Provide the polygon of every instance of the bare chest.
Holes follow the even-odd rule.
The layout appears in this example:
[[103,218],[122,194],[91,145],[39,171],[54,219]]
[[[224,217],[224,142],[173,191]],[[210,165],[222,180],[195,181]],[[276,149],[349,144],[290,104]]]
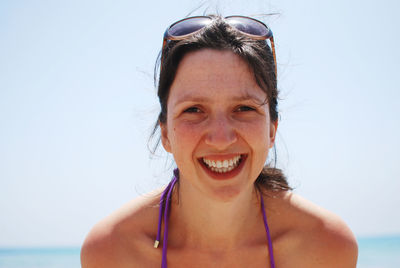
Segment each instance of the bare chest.
[[270,265],[267,247],[245,248],[241,250],[229,251],[219,251],[215,252],[191,249],[168,249],[167,254],[168,266],[175,268],[184,268],[191,267],[195,268],[199,267],[222,268],[242,268],[246,267],[263,268],[269,268]]

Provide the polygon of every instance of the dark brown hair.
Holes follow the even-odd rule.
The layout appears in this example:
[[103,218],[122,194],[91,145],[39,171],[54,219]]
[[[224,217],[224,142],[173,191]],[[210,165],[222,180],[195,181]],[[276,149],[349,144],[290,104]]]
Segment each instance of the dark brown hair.
[[[179,63],[188,52],[204,49],[229,50],[242,58],[248,65],[253,72],[257,83],[262,90],[267,94],[266,101],[269,106],[270,119],[275,123],[278,119],[277,101],[278,95],[277,84],[277,80],[275,72],[275,65],[271,49],[265,40],[254,40],[242,34],[228,24],[219,16],[213,16],[213,22],[202,30],[184,40],[176,41],[169,41],[160,54],[155,69],[155,85],[158,86],[158,96],[161,108],[160,114],[152,132],[150,139],[154,138],[160,123],[166,123],[167,113],[167,104],[170,87],[175,78]],[[273,168],[266,164],[256,181],[254,186],[261,190],[282,191],[291,189],[284,175],[281,170],[275,167],[276,161]],[[159,136],[152,151],[154,153],[160,142]],[[159,78],[157,84],[157,69],[158,65],[160,70]],[[276,159],[276,152],[274,147],[275,159]]]

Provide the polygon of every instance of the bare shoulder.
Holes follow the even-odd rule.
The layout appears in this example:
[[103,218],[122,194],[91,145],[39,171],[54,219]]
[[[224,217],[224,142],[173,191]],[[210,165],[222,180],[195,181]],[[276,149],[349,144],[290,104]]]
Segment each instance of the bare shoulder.
[[357,242],[351,230],[341,218],[333,213],[328,211],[297,195],[292,193],[286,193],[280,198],[274,201],[275,207],[271,213],[277,215],[277,220],[275,224],[280,224],[275,239],[278,248],[282,248],[282,254],[278,253],[283,261],[284,267],[305,267],[309,268],[316,267],[323,267],[327,268],[331,267],[352,268],[356,267],[358,252]]
[[153,254],[154,251],[150,251],[153,245],[157,226],[158,208],[158,200],[160,191],[154,191],[154,192],[144,195],[133,200],[122,207],[95,225],[87,236],[82,246],[81,253],[81,264],[83,268],[130,267],[139,267],[139,264],[145,264],[148,253]]

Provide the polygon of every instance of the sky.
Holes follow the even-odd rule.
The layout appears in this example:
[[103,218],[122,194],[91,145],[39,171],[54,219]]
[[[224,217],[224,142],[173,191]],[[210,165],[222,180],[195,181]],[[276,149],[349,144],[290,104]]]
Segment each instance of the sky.
[[165,184],[171,177],[172,158],[160,149],[154,156],[149,153],[147,141],[159,110],[153,79],[153,68],[162,43],[162,35],[167,26],[194,11],[193,15],[218,12],[224,15],[280,13],[263,19],[273,30],[277,53],[280,118],[277,137],[278,166],[284,170],[295,192],[342,217],[358,237],[400,234],[400,215],[397,211],[400,204],[400,167],[399,162],[400,138],[400,75],[399,2],[394,0],[371,1],[352,0],[323,1],[315,0],[293,1],[284,0],[224,1],[76,1],[6,1],[0,1],[0,246],[79,246],[90,229],[94,224],[133,198]]

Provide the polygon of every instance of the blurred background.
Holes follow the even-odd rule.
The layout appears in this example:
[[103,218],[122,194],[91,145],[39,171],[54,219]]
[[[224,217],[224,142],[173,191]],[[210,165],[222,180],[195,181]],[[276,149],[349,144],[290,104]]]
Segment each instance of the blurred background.
[[[133,198],[165,183],[171,178],[171,157],[161,150],[152,156],[148,150],[147,141],[159,110],[153,78],[154,65],[162,43],[162,35],[168,25],[190,14],[214,13],[252,15],[265,21],[274,33],[277,53],[279,88],[281,92],[279,134],[277,142],[278,166],[284,169],[295,192],[343,217],[360,242],[360,267],[400,267],[400,194],[400,164],[398,155],[400,150],[400,100],[399,2],[394,0],[370,1],[353,0],[321,1],[256,0],[245,2],[239,0],[195,1],[172,0],[168,1],[44,1],[8,1],[0,1],[0,267],[79,267],[79,248],[90,228],[101,219]],[[255,16],[266,13],[279,13],[273,16]]]

